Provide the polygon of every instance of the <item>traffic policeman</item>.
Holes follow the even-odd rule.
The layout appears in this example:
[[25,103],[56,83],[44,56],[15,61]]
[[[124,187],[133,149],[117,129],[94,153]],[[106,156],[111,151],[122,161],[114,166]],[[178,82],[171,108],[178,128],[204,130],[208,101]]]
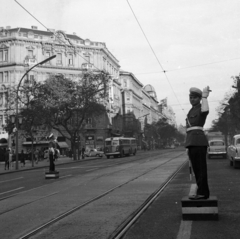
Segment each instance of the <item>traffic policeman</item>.
[[207,116],[209,112],[209,107],[207,99],[210,91],[208,86],[201,91],[200,89],[194,87],[190,88],[190,92],[189,99],[192,106],[190,110],[187,115],[186,123],[187,133],[186,144],[185,146],[188,150],[188,155],[192,165],[193,171],[195,175],[197,187],[197,195],[190,195],[189,198],[193,200],[208,199],[210,194],[208,185],[207,168],[206,158],[208,143],[208,141],[204,133],[203,129]]

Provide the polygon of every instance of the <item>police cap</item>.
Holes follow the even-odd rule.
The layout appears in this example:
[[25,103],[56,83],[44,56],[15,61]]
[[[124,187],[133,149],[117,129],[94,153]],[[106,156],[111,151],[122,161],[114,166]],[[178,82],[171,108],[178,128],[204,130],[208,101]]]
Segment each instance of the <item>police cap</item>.
[[193,88],[190,88],[189,92],[190,90],[190,96],[197,96],[202,97],[202,91],[199,89],[195,87],[191,87]]

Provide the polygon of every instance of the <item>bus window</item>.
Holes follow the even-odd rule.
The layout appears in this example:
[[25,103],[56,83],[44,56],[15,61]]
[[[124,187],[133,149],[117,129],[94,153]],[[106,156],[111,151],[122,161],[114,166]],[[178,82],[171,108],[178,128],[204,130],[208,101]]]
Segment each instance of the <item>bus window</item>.
[[105,145],[108,146],[112,145],[111,144],[111,141],[105,141]]
[[131,140],[131,144],[136,144],[136,140]]
[[112,146],[116,146],[119,145],[119,141],[117,140],[113,140],[112,142]]

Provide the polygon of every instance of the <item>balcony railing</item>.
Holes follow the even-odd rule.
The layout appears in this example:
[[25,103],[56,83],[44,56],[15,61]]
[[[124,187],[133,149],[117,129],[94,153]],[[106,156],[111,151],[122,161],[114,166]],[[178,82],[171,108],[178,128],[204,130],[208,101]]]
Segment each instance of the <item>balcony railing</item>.
[[37,62],[36,58],[32,57],[34,58],[26,57],[24,61],[24,64],[29,65],[29,66],[37,64]]
[[93,69],[93,64],[89,63],[83,63],[81,67],[83,69],[89,70],[90,68],[90,70]]

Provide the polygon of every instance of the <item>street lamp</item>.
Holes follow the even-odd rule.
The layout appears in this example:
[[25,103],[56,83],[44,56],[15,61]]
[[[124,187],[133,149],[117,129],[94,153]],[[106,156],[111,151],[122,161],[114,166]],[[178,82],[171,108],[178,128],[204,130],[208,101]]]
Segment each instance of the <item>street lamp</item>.
[[18,170],[18,130],[19,124],[18,107],[18,95],[20,86],[22,81],[27,74],[34,68],[39,65],[42,65],[47,62],[55,58],[57,56],[55,55],[52,56],[34,65],[29,69],[27,70],[20,80],[17,87],[16,94],[16,111],[15,122],[16,128],[15,126],[16,130],[16,170]]

